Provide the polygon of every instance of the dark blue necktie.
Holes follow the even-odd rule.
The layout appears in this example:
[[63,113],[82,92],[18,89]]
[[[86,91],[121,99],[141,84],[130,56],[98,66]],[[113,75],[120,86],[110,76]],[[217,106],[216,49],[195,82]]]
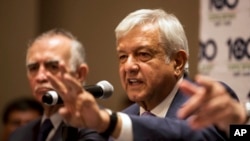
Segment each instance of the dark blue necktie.
[[146,111],[142,113],[141,116],[154,116],[155,118],[155,115],[149,111]]
[[36,141],[45,141],[49,133],[53,127],[52,123],[50,119],[46,119],[41,126],[39,132],[38,136],[38,140]]

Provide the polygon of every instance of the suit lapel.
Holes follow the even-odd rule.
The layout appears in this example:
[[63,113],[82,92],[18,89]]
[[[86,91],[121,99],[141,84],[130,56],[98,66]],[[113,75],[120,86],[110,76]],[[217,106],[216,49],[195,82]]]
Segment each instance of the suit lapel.
[[170,105],[169,109],[166,115],[166,117],[173,118],[177,118],[177,115],[176,114],[178,110],[183,104],[184,103],[187,101],[188,97],[185,95],[179,90],[178,90],[171,104]]
[[134,115],[140,115],[139,110],[140,108],[138,104],[135,104],[131,111],[131,114]]
[[62,127],[66,125],[62,122],[61,123],[55,133],[51,141],[62,141]]
[[133,104],[127,108],[122,111],[122,112],[126,113],[130,115],[139,115],[139,105],[136,103]]

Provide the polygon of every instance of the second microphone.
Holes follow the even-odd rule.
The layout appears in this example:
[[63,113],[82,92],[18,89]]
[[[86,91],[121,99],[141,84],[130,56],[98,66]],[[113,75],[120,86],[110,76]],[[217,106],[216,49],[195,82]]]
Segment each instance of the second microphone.
[[[109,98],[112,94],[114,90],[113,86],[108,81],[104,80],[100,81],[95,85],[92,85],[84,86],[84,89],[89,92],[96,98],[102,99]],[[56,91],[48,91],[42,98],[43,103],[44,103],[51,106],[54,105],[58,104],[62,104],[63,102],[59,95]]]

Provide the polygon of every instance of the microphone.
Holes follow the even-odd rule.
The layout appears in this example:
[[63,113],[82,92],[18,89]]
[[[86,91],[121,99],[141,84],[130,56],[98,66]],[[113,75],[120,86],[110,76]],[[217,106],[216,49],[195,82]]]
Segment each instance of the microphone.
[[[103,81],[99,81],[96,85],[90,85],[84,86],[84,89],[92,94],[95,98],[104,99],[109,98],[112,94],[114,90],[113,86],[108,81],[104,80],[101,80]],[[63,102],[63,101],[59,95],[56,91],[48,91],[42,98],[42,102],[50,106],[58,104],[62,104]]]

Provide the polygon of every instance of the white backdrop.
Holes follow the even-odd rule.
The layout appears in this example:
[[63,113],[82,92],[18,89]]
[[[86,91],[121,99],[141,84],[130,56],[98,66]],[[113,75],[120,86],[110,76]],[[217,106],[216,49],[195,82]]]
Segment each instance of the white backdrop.
[[200,0],[200,48],[198,68],[199,72],[206,75],[211,76],[228,84],[238,95],[241,100],[245,100],[247,95],[250,93],[250,0]]

